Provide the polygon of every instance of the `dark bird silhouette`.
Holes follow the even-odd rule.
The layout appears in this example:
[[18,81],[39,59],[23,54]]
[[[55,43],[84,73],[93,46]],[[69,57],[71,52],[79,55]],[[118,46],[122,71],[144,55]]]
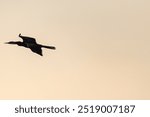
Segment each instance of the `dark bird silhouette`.
[[42,48],[53,49],[53,50],[57,49],[53,46],[49,46],[38,44],[35,39],[35,38],[24,36],[23,37],[20,33],[19,36],[19,37],[23,39],[23,42],[19,41],[14,41],[6,42],[6,44],[15,44],[19,46],[24,46],[22,47],[30,48],[32,52],[36,53],[42,56],[43,56],[42,52]]

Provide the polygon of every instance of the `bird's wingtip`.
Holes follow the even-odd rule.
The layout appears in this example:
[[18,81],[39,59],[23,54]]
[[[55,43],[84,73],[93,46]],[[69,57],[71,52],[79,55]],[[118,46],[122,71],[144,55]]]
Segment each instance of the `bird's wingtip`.
[[19,38],[21,35],[21,33],[19,33]]

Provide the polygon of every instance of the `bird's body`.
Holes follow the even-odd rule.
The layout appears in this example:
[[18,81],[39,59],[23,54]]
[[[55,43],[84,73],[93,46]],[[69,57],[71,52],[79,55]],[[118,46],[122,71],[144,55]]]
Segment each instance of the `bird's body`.
[[23,37],[20,33],[19,36],[19,37],[23,39],[23,43],[36,44],[37,44],[35,38],[24,36]]
[[36,53],[42,56],[43,56],[42,52],[42,48],[52,49],[56,49],[55,48],[54,46],[47,46],[39,44],[36,42],[35,38],[23,36],[20,34],[19,33],[19,37],[23,39],[23,42],[17,41],[14,42],[14,41],[7,42],[7,44],[17,44],[18,46],[22,46],[28,48],[30,48],[32,52]]

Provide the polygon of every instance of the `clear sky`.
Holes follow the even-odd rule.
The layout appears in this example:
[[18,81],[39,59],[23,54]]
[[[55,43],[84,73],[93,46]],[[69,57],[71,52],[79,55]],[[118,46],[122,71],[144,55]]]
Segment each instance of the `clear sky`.
[[[0,51],[1,55],[0,64],[0,99],[150,99],[150,32],[150,1],[148,0],[0,0]],[[43,57],[33,53],[28,49],[22,47],[4,44],[4,42],[13,40],[16,41],[20,40],[18,34],[20,33],[25,36],[35,37],[38,42],[43,44],[56,46],[56,50],[43,49]]]

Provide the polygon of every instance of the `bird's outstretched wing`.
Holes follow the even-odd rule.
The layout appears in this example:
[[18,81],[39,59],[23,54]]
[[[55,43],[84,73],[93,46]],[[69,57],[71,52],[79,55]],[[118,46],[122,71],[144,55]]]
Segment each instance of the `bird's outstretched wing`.
[[34,47],[30,47],[31,51],[40,55],[43,56],[41,47],[33,46]]
[[24,43],[31,43],[36,44],[36,42],[35,38],[24,36],[23,37],[20,33],[19,36],[21,38],[22,38]]

